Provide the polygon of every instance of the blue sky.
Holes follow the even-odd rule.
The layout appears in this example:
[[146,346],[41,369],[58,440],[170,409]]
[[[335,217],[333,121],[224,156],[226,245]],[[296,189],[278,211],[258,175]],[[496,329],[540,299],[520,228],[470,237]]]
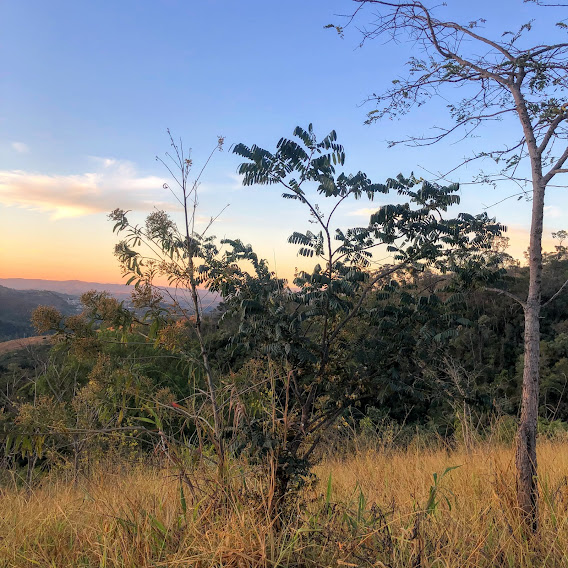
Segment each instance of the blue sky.
[[[483,137],[458,145],[445,144],[423,149],[387,148],[386,140],[446,123],[443,103],[432,104],[401,120],[362,125],[370,106],[360,105],[370,93],[384,89],[392,79],[404,73],[404,63],[413,46],[372,42],[359,50],[360,37],[355,26],[348,29],[343,40],[324,24],[344,22],[337,14],[348,13],[357,6],[348,0],[260,1],[190,0],[50,1],[2,0],[0,16],[0,276],[95,280],[119,283],[121,276],[111,251],[115,240],[104,214],[116,207],[136,210],[140,218],[155,206],[172,208],[172,198],[160,188],[167,175],[154,157],[168,150],[167,127],[193,149],[194,163],[201,163],[222,133],[228,147],[238,141],[272,148],[281,135],[290,135],[295,125],[312,122],[322,136],[334,127],[347,150],[348,171],[362,170],[378,181],[401,172],[428,176],[427,171],[447,171],[474,147],[515,134],[505,124],[483,130]],[[201,190],[200,215],[205,219],[231,204],[212,230],[217,236],[239,237],[250,243],[287,277],[300,262],[286,239],[290,232],[310,227],[297,204],[282,201],[274,188],[241,188],[236,174],[239,158],[226,152],[216,156],[206,173]],[[557,14],[515,0],[467,2],[451,0],[439,13],[462,21],[484,16],[488,34],[501,30],[504,20],[512,30],[536,15],[533,43],[550,40],[549,24],[559,18]],[[509,227],[519,253],[530,217],[530,204],[512,200],[489,210]],[[476,212],[513,192],[505,184],[497,190],[463,185],[461,210]],[[568,204],[561,190],[551,190],[548,201],[547,231],[566,227],[562,214]],[[346,206],[338,221],[345,226],[365,223],[367,203],[356,202]],[[455,178],[467,183],[478,170],[477,166],[456,174]],[[370,11],[360,18],[360,24],[370,20]]]

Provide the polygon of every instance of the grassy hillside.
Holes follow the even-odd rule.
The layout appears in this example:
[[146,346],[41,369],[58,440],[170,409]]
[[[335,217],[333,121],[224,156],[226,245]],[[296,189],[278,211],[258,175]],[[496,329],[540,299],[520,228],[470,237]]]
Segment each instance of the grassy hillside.
[[68,296],[51,291],[41,290],[15,290],[0,285],[0,341],[5,341],[13,339],[35,335],[30,319],[32,311],[39,305],[46,305],[53,306],[66,315],[77,313],[78,307],[69,301]]
[[10,354],[14,352],[19,352],[30,348],[34,348],[51,345],[49,336],[33,336],[29,337],[5,341],[0,343],[0,364],[2,360],[2,357],[6,354]]

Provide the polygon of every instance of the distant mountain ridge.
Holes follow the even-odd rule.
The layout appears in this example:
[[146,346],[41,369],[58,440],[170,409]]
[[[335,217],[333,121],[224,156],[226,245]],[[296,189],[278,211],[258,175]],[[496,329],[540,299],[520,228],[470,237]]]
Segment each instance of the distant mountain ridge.
[[[89,282],[77,280],[62,280],[64,281],[41,279],[9,278],[0,278],[0,285],[17,290],[46,290],[75,296],[79,296],[84,293],[91,290],[102,291],[106,291],[116,297],[124,298],[131,295],[134,285],[107,283]],[[199,290],[202,299],[207,295],[211,294],[205,290]],[[172,287],[167,288],[172,294],[176,294],[176,289]]]
[[129,296],[133,287],[125,284],[97,283],[98,282],[86,282],[78,280],[67,280],[63,281],[39,279],[9,278],[0,278],[0,285],[17,290],[46,290],[70,295],[79,296],[85,292],[92,290],[103,291],[107,291],[114,295]]
[[[32,311],[39,305],[53,305],[66,315],[80,311],[79,297],[84,293],[91,290],[95,290],[99,292],[106,291],[119,300],[125,302],[125,307],[130,307],[131,295],[134,285],[88,282],[77,280],[67,280],[63,281],[39,279],[11,278],[0,278],[0,341],[4,341],[33,335],[34,331],[29,320]],[[201,299],[203,311],[208,314],[216,309],[220,301],[219,296],[210,293],[206,290],[200,290],[199,295]],[[193,308],[188,293],[184,293],[173,288],[167,288],[170,292],[184,308],[191,312]],[[170,299],[166,294],[163,299],[165,304],[169,303]]]
[[35,331],[30,320],[32,311],[40,305],[48,305],[57,308],[62,314],[67,315],[78,313],[80,309],[78,298],[48,290],[17,290],[0,285],[0,342],[35,335]]

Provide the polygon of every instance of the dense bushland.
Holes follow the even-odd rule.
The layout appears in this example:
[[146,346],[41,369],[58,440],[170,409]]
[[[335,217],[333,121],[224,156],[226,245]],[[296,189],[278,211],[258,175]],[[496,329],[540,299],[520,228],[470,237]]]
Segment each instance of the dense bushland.
[[[192,329],[180,319],[167,323],[148,338],[148,322],[131,322],[127,331],[115,327],[120,318],[129,317],[115,300],[101,293],[84,296],[85,315],[63,317],[51,309],[39,310],[35,316],[52,319],[62,330],[52,350],[5,355],[0,363],[3,398],[2,427],[4,464],[28,480],[56,464],[73,464],[77,474],[97,462],[112,448],[127,448],[139,456],[153,455],[157,448],[182,446],[187,453],[206,454],[210,452],[207,425],[208,410],[205,379],[199,360],[199,346]],[[365,325],[346,326],[342,340],[334,355],[324,402],[342,400],[335,419],[345,419],[357,433],[369,422],[396,425],[400,430],[398,439],[402,445],[416,430],[443,436],[451,445],[455,441],[476,441],[497,421],[509,421],[513,430],[519,406],[522,362],[521,314],[517,305],[505,296],[478,290],[449,294],[443,275],[421,271],[369,293]],[[288,368],[264,350],[234,342],[244,324],[233,308],[224,304],[218,313],[203,320],[212,364],[220,378],[219,393],[225,421],[224,438],[231,453],[262,461],[277,448],[282,433],[283,404],[275,390],[293,379]],[[540,421],[542,432],[563,431],[568,420],[568,408],[565,401],[568,364],[567,300],[560,297],[543,320]],[[552,292],[568,274],[568,261],[562,248],[545,259],[546,285]],[[521,290],[526,284],[526,269],[509,263],[504,279],[509,289]],[[90,318],[97,307],[110,323]],[[323,450],[314,448],[314,463]],[[333,389],[343,389],[341,400]],[[324,447],[331,441],[326,433]],[[427,309],[417,309],[422,302]]]
[[[244,184],[276,185],[285,190],[283,197],[303,205],[316,230],[294,231],[289,239],[302,256],[315,259],[312,271],[298,272],[292,287],[269,270],[269,265],[238,239],[227,239],[219,244],[208,232],[210,225],[198,232],[195,223],[199,178],[190,183],[191,159],[171,138],[172,149],[164,163],[173,177],[185,215],[180,226],[162,210],[150,214],[143,225],[131,224],[127,212],[117,209],[109,216],[122,239],[114,251],[129,282],[135,282],[131,311],[106,293],[84,293],[82,314],[65,317],[53,307],[39,307],[32,318],[38,332],[54,332],[57,343],[50,362],[36,380],[12,379],[5,422],[5,460],[25,462],[29,484],[37,465],[61,455],[72,460],[77,475],[91,445],[119,436],[135,436],[137,444],[161,447],[175,461],[172,447],[184,447],[215,460],[222,479],[225,459],[244,452],[272,471],[274,510],[286,501],[289,490],[299,487],[308,476],[330,427],[347,413],[364,417],[372,407],[401,423],[453,430],[447,408],[472,421],[472,406],[478,394],[470,380],[480,361],[455,363],[450,344],[477,319],[468,319],[468,298],[490,284],[499,285],[506,271],[507,255],[496,248],[504,228],[485,214],[450,214],[459,203],[458,185],[443,186],[401,175],[376,184],[363,173],[349,174],[342,170],[347,156],[334,131],[318,141],[311,125],[306,129],[297,126],[291,139],[281,138],[274,151],[238,143],[233,151],[246,160],[239,168]],[[373,199],[379,194],[393,203],[379,206],[366,225],[346,229],[336,225],[335,214],[346,200]],[[223,296],[222,310],[213,317],[204,317],[198,285]],[[154,285],[160,277],[191,298],[184,305],[166,289]],[[390,262],[373,266],[373,256],[386,254]],[[209,159],[224,143],[220,138]]]

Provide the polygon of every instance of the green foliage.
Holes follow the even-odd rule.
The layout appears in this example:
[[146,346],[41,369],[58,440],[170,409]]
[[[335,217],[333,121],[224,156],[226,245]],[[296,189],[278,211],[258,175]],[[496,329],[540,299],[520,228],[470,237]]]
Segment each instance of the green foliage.
[[[430,486],[429,491],[428,499],[424,507],[424,512],[429,515],[435,515],[438,509],[441,499],[445,501],[450,511],[451,511],[452,507],[448,494],[448,489],[444,492],[442,489],[442,481],[447,474],[461,466],[452,466],[448,467],[439,475],[435,472],[433,475],[433,484]],[[455,497],[450,491],[449,496]]]
[[[504,441],[510,437],[505,422],[518,411],[522,310],[505,295],[486,295],[487,284],[518,295],[526,286],[527,272],[508,258],[501,234],[503,227],[485,215],[449,215],[458,201],[457,186],[440,186],[402,175],[377,185],[360,172],[352,176],[341,171],[346,155],[334,132],[319,142],[311,127],[295,129],[293,140],[281,139],[274,152],[238,144],[234,150],[248,161],[239,167],[245,183],[280,184],[286,197],[303,203],[317,230],[292,231],[289,240],[301,256],[314,260],[312,269],[297,273],[293,287],[270,270],[269,264],[239,239],[224,239],[218,246],[213,237],[179,231],[167,213],[155,212],[140,226],[131,225],[126,211],[116,210],[111,216],[124,239],[117,247],[117,256],[135,283],[131,310],[105,293],[91,292],[82,297],[83,313],[69,317],[52,308],[39,308],[33,319],[41,329],[55,331],[56,344],[46,365],[26,373],[12,365],[4,370],[18,375],[0,421],[5,459],[13,465],[67,464],[79,471],[106,451],[153,452],[179,467],[181,508],[185,517],[191,487],[185,476],[187,464],[219,457],[219,443],[229,455],[241,456],[264,471],[272,489],[271,510],[284,506],[286,497],[310,480],[311,467],[321,455],[320,442],[347,428],[386,450],[422,432],[427,440],[451,436],[455,443],[467,443],[466,430],[472,427]],[[568,354],[566,342],[568,304],[558,298],[560,308],[543,327],[542,433],[561,436],[568,415],[564,393]],[[192,291],[198,285],[222,296],[221,312],[211,317],[164,300],[168,291],[155,286],[155,279],[166,274],[171,284]],[[392,198],[393,204],[380,206],[365,225],[348,228],[336,226],[334,214],[347,199],[373,199],[377,193]],[[568,275],[568,264],[559,231],[560,247],[545,259],[547,298]],[[344,521],[355,532],[365,525],[368,509],[361,492],[362,505]],[[434,514],[444,496],[436,477],[425,509]],[[145,256],[143,243],[152,241],[162,254],[160,259]],[[205,351],[216,394],[212,398],[203,356]],[[220,438],[215,436],[214,402],[221,416]],[[389,264],[378,266],[374,260],[389,255]]]
[[[293,139],[280,138],[274,153],[254,145],[237,144],[233,151],[248,161],[238,166],[244,185],[280,185],[285,191],[282,197],[299,201],[305,206],[318,231],[293,232],[288,241],[298,247],[298,255],[318,260],[311,272],[299,272],[294,281],[297,290],[284,289],[269,272],[256,270],[260,286],[255,286],[237,271],[236,286],[227,300],[239,299],[229,310],[240,315],[239,333],[232,341],[282,362],[293,380],[294,389],[289,393],[279,381],[280,400],[286,399],[288,411],[296,415],[297,423],[286,421],[292,431],[286,435],[284,444],[291,457],[303,456],[307,459],[319,441],[321,428],[327,427],[349,406],[380,397],[381,393],[415,389],[416,375],[423,381],[419,351],[427,358],[442,344],[456,334],[455,325],[469,325],[466,319],[439,309],[443,303],[434,292],[426,296],[411,294],[402,274],[412,272],[417,274],[428,268],[445,273],[460,266],[462,279],[472,279],[473,266],[492,270],[482,255],[505,228],[485,215],[462,214],[446,220],[442,215],[459,202],[456,185],[444,187],[400,175],[383,183],[374,183],[362,172],[352,175],[335,171],[345,163],[345,152],[334,130],[319,142],[311,125],[306,129],[296,127]],[[333,216],[346,198],[373,200],[379,194],[395,193],[398,203],[379,207],[366,225],[345,230],[333,225]],[[376,271],[370,269],[373,254],[381,249],[392,257],[392,263]],[[257,267],[251,251],[232,241],[234,251],[225,258],[248,258]],[[328,214],[314,200],[313,194],[333,200]],[[475,265],[470,252],[479,251]],[[469,277],[463,266],[469,262]],[[404,370],[396,369],[409,360]]]

